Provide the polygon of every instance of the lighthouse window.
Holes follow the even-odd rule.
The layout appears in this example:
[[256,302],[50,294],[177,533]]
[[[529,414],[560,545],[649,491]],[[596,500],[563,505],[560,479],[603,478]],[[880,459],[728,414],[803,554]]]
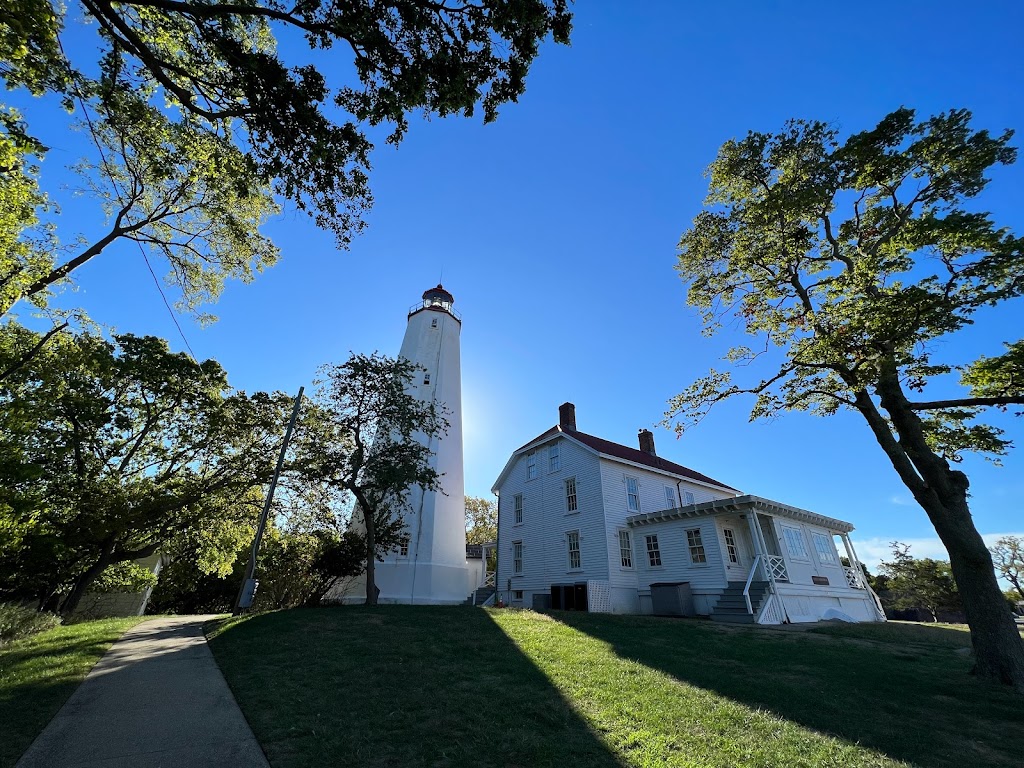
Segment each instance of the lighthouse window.
[[399,557],[408,557],[409,551],[409,537],[403,537],[400,542],[399,553]]
[[432,328],[436,328],[438,325],[437,319],[435,318],[436,319],[432,319],[431,326]]
[[430,374],[428,373],[424,375],[424,382],[422,382],[426,385],[430,385]]

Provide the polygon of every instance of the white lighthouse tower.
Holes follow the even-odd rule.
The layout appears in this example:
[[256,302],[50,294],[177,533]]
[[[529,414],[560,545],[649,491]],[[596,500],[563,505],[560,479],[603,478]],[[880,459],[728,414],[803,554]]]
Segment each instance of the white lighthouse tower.
[[422,302],[411,308],[400,355],[421,368],[414,373],[411,392],[420,400],[431,401],[443,408],[449,427],[444,435],[430,439],[428,446],[432,452],[431,465],[438,472],[443,493],[411,488],[404,513],[407,541],[398,552],[390,552],[376,568],[375,578],[381,602],[421,604],[450,604],[463,602],[474,588],[467,565],[464,496],[460,348],[461,320],[453,309],[454,297],[439,284],[423,293]]

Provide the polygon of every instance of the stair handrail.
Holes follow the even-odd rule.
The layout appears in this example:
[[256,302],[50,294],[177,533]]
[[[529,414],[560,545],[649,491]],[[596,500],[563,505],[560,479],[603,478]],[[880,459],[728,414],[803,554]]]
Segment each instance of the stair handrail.
[[746,581],[745,584],[743,593],[748,613],[753,616],[753,609],[749,594],[750,588],[759,563],[763,555],[757,554],[755,557]]

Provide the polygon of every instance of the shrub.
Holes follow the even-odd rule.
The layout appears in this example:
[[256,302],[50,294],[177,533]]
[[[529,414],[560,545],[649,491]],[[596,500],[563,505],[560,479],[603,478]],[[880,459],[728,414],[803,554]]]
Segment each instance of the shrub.
[[50,629],[57,626],[61,623],[60,617],[52,613],[40,612],[34,609],[13,604],[0,603],[0,645]]

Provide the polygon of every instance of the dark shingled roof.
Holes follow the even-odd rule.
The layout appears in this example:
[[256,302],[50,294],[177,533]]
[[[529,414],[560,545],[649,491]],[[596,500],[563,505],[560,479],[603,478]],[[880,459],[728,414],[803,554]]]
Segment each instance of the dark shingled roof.
[[738,492],[738,490],[693,470],[660,457],[648,454],[636,448],[632,448],[565,427],[556,425],[527,443],[518,450],[557,434],[562,433],[575,439],[601,453],[668,472],[701,482],[717,486],[724,489]]

